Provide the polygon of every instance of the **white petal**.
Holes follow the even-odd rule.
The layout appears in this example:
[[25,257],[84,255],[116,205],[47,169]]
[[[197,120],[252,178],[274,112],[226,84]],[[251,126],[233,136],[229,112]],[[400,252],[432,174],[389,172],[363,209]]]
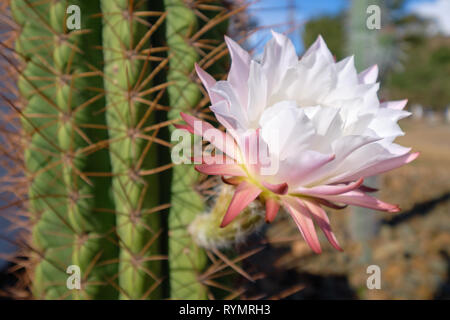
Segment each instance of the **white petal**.
[[320,34],[316,40],[306,52],[303,56],[301,60],[307,59],[314,56],[315,57],[320,56],[320,58],[325,60],[324,61],[329,64],[335,63],[334,62],[334,58],[327,46],[321,35]]
[[354,56],[351,56],[344,59],[337,63],[336,64],[336,68],[338,75],[337,80],[336,87],[344,87],[349,85],[353,85],[354,86],[358,84],[358,75],[355,67],[354,60]]
[[376,82],[378,75],[379,70],[377,65],[373,65],[360,73],[358,76],[359,82],[363,84],[372,84]]
[[230,84],[236,91],[237,98],[243,106],[247,105],[247,97],[248,93],[247,82],[249,74],[251,58],[247,51],[241,48],[240,45],[230,38],[225,36],[225,41],[228,47],[231,57],[232,62],[230,70],[228,76],[228,80]]
[[368,144],[358,149],[347,157],[340,165],[332,178],[328,180],[328,183],[346,182],[349,178],[354,176],[365,169],[377,163],[409,153],[411,149],[394,144],[384,142],[384,141],[377,142]]
[[[248,126],[248,120],[246,111],[245,106],[241,104],[241,100],[239,99],[238,94],[233,86],[229,82],[225,81],[218,81],[211,91],[217,94],[223,98],[228,102],[228,107],[226,112],[230,117],[234,118],[239,128],[245,130]],[[211,109],[215,112],[217,112],[223,116],[226,116],[225,112],[223,105],[221,105],[221,111],[215,108]]]
[[277,155],[279,159],[283,160],[291,154],[300,152],[304,148],[313,141],[312,139],[315,134],[315,130],[311,121],[304,113],[302,109],[297,107],[294,101],[283,101],[265,110],[260,121],[262,139],[266,142],[271,153]]
[[402,110],[407,104],[408,100],[406,99],[402,100],[390,101],[385,102],[380,105],[381,108],[388,108],[398,110]]
[[216,85],[216,80],[209,74],[201,68],[196,64],[195,63],[195,68],[198,75],[203,84],[207,91],[210,98],[212,104],[219,102],[223,98],[216,94],[210,89],[214,87],[215,83]]
[[373,130],[378,136],[383,137],[395,137],[404,135],[404,133],[401,129],[397,123],[398,120],[408,117],[410,113],[406,111],[387,108],[379,108],[377,115],[370,124],[369,128]]
[[250,67],[250,73],[248,83],[248,106],[246,112],[248,113],[248,117],[250,124],[250,128],[254,129],[258,128],[260,118],[267,104],[267,92],[268,82],[266,77],[260,64],[252,60]]

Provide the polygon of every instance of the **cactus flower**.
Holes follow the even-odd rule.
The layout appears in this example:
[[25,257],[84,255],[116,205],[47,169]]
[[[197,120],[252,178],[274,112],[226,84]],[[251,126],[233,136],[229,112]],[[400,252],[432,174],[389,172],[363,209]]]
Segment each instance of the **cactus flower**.
[[378,72],[377,65],[357,74],[352,56],[337,62],[320,36],[299,60],[291,41],[284,35],[274,32],[266,45],[260,61],[254,59],[233,40],[225,38],[233,61],[226,81],[217,81],[196,65],[196,70],[210,97],[212,110],[218,122],[225,127],[226,132],[217,129],[210,124],[187,114],[181,114],[186,123],[178,126],[209,141],[217,153],[202,156],[195,168],[204,174],[221,176],[225,182],[236,186],[234,194],[220,226],[225,227],[253,201],[258,199],[265,204],[267,222],[272,222],[281,206],[289,213],[306,241],[315,253],[321,253],[321,248],[314,224],[318,225],[334,248],[342,250],[330,226],[330,221],[323,207],[340,208],[351,205],[389,212],[398,212],[400,207],[379,200],[368,194],[376,190],[363,185],[364,179],[399,167],[414,160],[419,154],[393,142],[396,137],[404,134],[396,121],[408,116],[409,112],[402,110],[408,100],[380,102],[377,95],[379,85],[376,81]]

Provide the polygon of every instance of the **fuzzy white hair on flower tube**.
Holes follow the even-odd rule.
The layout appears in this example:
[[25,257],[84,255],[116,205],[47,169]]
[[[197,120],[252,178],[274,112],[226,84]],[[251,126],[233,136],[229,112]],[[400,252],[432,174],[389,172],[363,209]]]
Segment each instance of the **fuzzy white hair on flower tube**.
[[[323,40],[320,36],[299,60],[292,42],[286,36],[272,31],[272,39],[266,44],[261,61],[255,60],[233,40],[225,38],[233,62],[226,81],[217,81],[196,64],[196,70],[211,99],[211,109],[219,123],[226,127],[226,133],[199,119],[187,114],[181,114],[186,124],[176,126],[202,137],[223,153],[223,157],[202,156],[202,164],[195,165],[198,171],[208,175],[220,175],[225,182],[236,185],[235,193],[222,222],[222,227],[227,225],[254,200],[258,199],[266,205],[266,222],[272,222],[281,206],[289,213],[312,250],[320,254],[321,249],[314,225],[314,221],[320,227],[331,244],[338,250],[342,250],[330,227],[329,219],[323,207],[340,208],[351,205],[391,212],[399,212],[399,206],[383,202],[368,194],[376,190],[363,185],[364,179],[399,167],[412,161],[418,157],[418,153],[410,153],[411,149],[394,143],[395,138],[404,134],[396,122],[411,113],[403,110],[408,100],[380,102],[377,93],[380,84],[376,82],[379,69],[375,65],[358,74],[352,56],[336,62]],[[257,140],[258,146],[267,151],[268,159],[252,161],[248,145]],[[261,170],[275,164],[276,171],[266,174]]]

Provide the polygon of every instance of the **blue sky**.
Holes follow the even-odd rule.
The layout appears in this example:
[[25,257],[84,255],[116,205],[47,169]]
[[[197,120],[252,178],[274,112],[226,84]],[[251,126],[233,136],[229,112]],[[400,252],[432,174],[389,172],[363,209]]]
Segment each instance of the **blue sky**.
[[[286,22],[294,17],[296,23],[299,27],[309,19],[317,16],[326,15],[335,15],[348,7],[349,0],[293,0],[295,3],[295,10],[289,10],[287,9],[292,0],[260,0],[250,6],[250,13],[255,16],[261,26],[274,26],[271,28],[281,32],[287,32]],[[252,44],[258,47],[257,51],[261,51],[262,45],[269,37],[268,31],[262,31],[252,37]],[[295,32],[290,34],[290,36],[299,52],[303,51],[303,46],[299,29],[298,27]],[[421,3],[433,3],[438,0],[407,0],[405,7],[407,11]]]

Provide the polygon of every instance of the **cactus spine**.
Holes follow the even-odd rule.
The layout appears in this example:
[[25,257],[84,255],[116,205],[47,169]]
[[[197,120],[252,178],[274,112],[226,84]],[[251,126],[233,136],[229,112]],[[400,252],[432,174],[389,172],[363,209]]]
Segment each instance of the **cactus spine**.
[[[169,245],[169,265],[171,276],[170,289],[172,298],[195,299],[206,299],[206,289],[198,279],[206,262],[206,258],[203,250],[196,246],[188,234],[187,227],[198,213],[204,211],[204,205],[200,195],[192,188],[199,177],[192,165],[182,165],[174,168],[173,175],[171,206],[169,217],[169,228],[170,232]],[[198,28],[197,18],[182,0],[164,0],[167,12],[166,29],[167,43],[169,47],[170,67],[167,77],[169,81],[175,82],[168,89],[169,103],[171,108],[168,114],[169,119],[178,119],[180,111],[186,111],[196,106],[201,98],[201,92],[191,76],[195,64],[200,58],[193,46],[189,44],[190,37],[194,35]],[[185,19],[178,19],[181,15]]]
[[[56,298],[67,295],[66,280],[66,268],[70,265],[78,265],[84,274],[81,283],[81,289],[71,292],[72,298],[114,298],[115,290],[109,286],[98,285],[107,277],[112,277],[117,272],[113,266],[101,265],[103,261],[114,258],[117,249],[109,239],[114,224],[113,217],[104,216],[94,210],[100,207],[111,209],[112,205],[109,195],[109,178],[88,177],[86,172],[109,172],[109,159],[107,151],[87,152],[97,141],[106,139],[106,132],[95,132],[91,129],[86,129],[84,125],[104,125],[104,116],[91,116],[105,104],[100,93],[84,88],[101,88],[101,78],[90,71],[84,61],[91,61],[100,68],[99,52],[91,48],[92,43],[100,43],[100,33],[93,28],[91,33],[84,35],[80,32],[69,33],[65,27],[66,10],[68,3],[64,1],[41,5],[37,2],[15,1],[14,11],[19,18],[25,9],[33,18],[31,23],[24,21],[17,51],[24,57],[31,60],[27,65],[19,84],[22,94],[30,99],[24,112],[29,115],[23,122],[32,128],[29,134],[31,141],[25,157],[31,180],[30,194],[31,204],[37,222],[33,231],[36,246],[43,258],[36,268],[35,294],[39,297]],[[39,53],[31,51],[35,45],[25,46],[38,31],[46,35],[36,39],[46,40]],[[96,3],[76,2],[86,15],[97,12]],[[27,85],[34,89],[28,94]],[[88,29],[93,26],[86,24],[83,29]],[[49,153],[43,157],[44,147]],[[55,287],[55,274],[58,281]]]
[[[158,148],[171,145],[159,136],[159,130],[178,119],[180,111],[191,112],[200,105],[203,97],[200,84],[195,81],[194,63],[209,58],[217,59],[223,44],[223,22],[228,17],[219,0],[195,8],[196,2],[180,0],[138,1],[131,0],[69,1],[11,0],[11,12],[20,29],[15,50],[23,65],[23,69],[17,68],[19,74],[18,87],[24,104],[22,108],[15,108],[21,120],[26,174],[29,182],[27,206],[32,224],[30,245],[34,262],[32,288],[34,297],[50,299],[142,299],[166,297],[161,281],[166,277],[171,298],[206,299],[210,293],[202,277],[208,262],[205,250],[197,245],[187,229],[196,216],[205,211],[204,200],[195,189],[199,176],[190,165],[174,167],[170,181],[160,174],[174,166],[165,162]],[[81,15],[81,29],[69,30],[66,23],[70,5],[79,6]],[[67,268],[74,265],[81,270],[81,290],[69,290]],[[168,218],[161,214],[167,207],[162,200],[167,198],[165,184],[169,187],[171,200]],[[165,35],[162,43],[153,36],[158,33]],[[169,269],[165,270],[162,260],[169,258]],[[155,113],[165,112],[164,122]],[[199,42],[200,35],[210,38]],[[216,210],[216,219],[222,213]],[[216,63],[211,69],[219,70]],[[221,18],[210,17],[217,13]]]
[[144,140],[140,131],[153,123],[152,103],[149,97],[152,91],[151,84],[148,80],[150,72],[148,57],[150,31],[140,20],[140,13],[146,13],[146,2],[140,1],[131,2],[127,0],[114,1],[102,0],[104,69],[107,120],[111,142],[109,146],[111,157],[113,181],[113,193],[116,215],[116,228],[121,248],[119,259],[119,273],[118,280],[122,298],[140,299],[152,294],[153,298],[158,296],[157,292],[152,292],[160,281],[160,262],[158,258],[159,248],[160,217],[156,214],[152,214],[152,210],[158,206],[158,187],[157,176],[152,173],[157,163],[154,140]]
[[[59,178],[62,173],[62,167],[58,161],[59,149],[53,140],[57,133],[56,120],[58,116],[58,111],[51,99],[55,93],[53,82],[55,77],[47,66],[51,60],[51,49],[52,34],[48,26],[49,21],[45,14],[49,9],[49,4],[31,7],[24,1],[14,1],[11,5],[12,14],[21,27],[20,34],[16,42],[16,52],[26,62],[18,80],[18,87],[26,103],[23,109],[22,125],[24,129],[26,150],[24,156],[24,161],[28,170],[27,177],[29,184],[29,207],[32,214],[30,218],[33,222],[32,239],[36,251],[32,256],[35,261],[33,292],[35,296],[42,297],[56,298],[63,294],[64,274],[64,267],[65,263],[71,255],[73,233],[67,220],[64,185]],[[52,281],[58,284],[53,286],[47,285]],[[51,280],[49,274],[53,275]]]

